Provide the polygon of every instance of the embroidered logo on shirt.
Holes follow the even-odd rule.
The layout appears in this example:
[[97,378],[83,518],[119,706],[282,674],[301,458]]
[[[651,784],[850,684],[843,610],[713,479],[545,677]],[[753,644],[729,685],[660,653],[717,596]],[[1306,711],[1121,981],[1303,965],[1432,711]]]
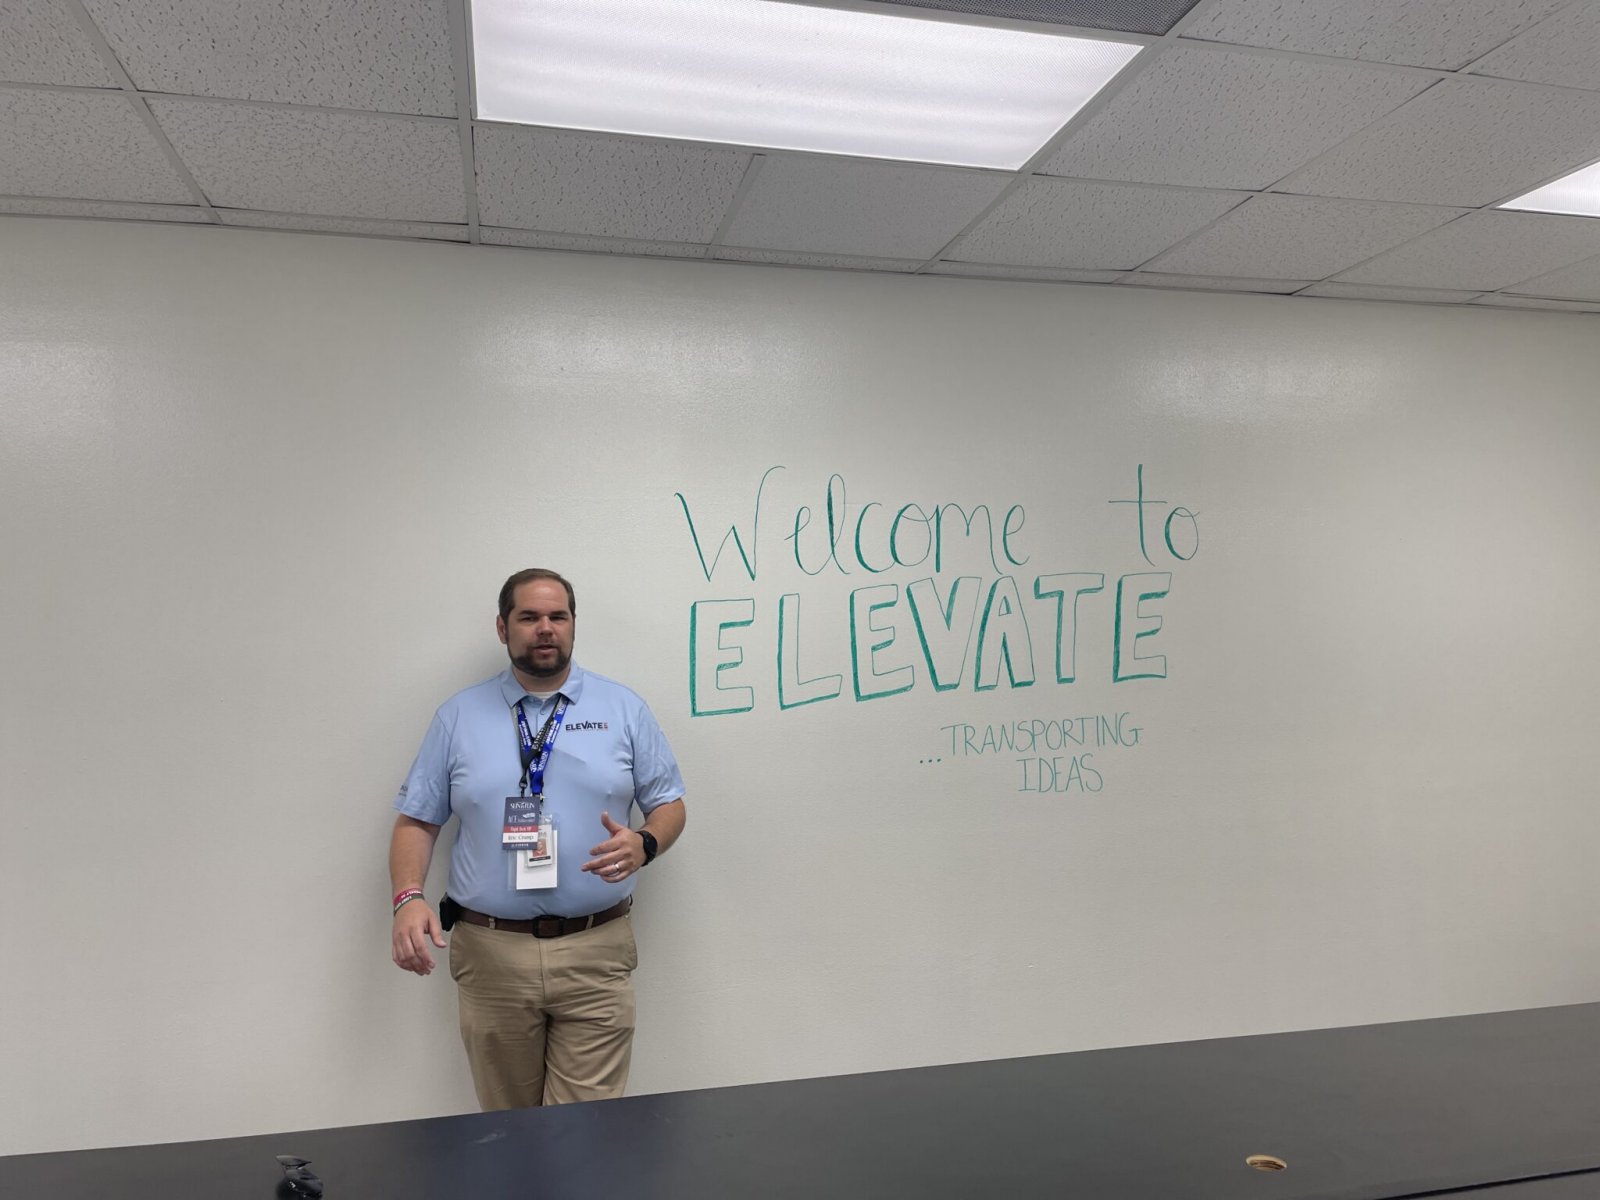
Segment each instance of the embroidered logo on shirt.
[[569,731],[598,730],[608,730],[609,726],[609,722],[599,721],[585,721],[581,722],[569,723],[565,725],[565,729]]

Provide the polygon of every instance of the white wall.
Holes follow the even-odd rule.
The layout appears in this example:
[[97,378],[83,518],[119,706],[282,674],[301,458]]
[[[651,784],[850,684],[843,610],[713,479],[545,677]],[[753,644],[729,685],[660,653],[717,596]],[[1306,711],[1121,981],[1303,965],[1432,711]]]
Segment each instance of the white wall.
[[[550,564],[578,583],[580,660],[641,690],[675,742],[689,786],[690,829],[642,884],[636,1092],[1596,999],[1596,596],[1600,343],[1593,318],[822,273],[249,232],[11,218],[0,222],[0,863],[7,947],[0,983],[0,1153],[399,1119],[471,1108],[447,974],[420,981],[388,963],[385,852],[391,797],[437,702],[500,667],[493,594],[511,569]],[[933,690],[906,597],[931,564],[870,575],[850,560],[855,520],[868,501],[863,550],[880,564],[886,518],[907,503],[1021,508],[1011,549],[1038,682],[978,691],[972,649],[958,687]],[[1017,752],[962,754],[947,730],[1115,713],[1143,730],[1139,746],[1091,750],[1100,791],[1025,792]],[[746,657],[721,683],[754,688],[751,713],[691,717],[688,623],[696,601],[749,598],[755,623],[721,635]],[[1167,678],[1111,681],[1117,578],[1170,571],[1160,630],[1137,650],[1165,655]],[[849,591],[894,586],[876,669],[913,668],[912,690],[862,702],[853,698]],[[847,487],[842,573],[802,574],[786,539],[803,504],[821,521],[831,474]],[[784,593],[800,596],[802,673],[843,676],[839,699],[779,710],[777,612]],[[1054,611],[1031,592],[1036,575],[1104,573],[1078,607],[1077,682],[1056,683]],[[686,496],[709,555],[731,521],[749,535],[757,483],[770,467],[751,581],[728,549],[710,582],[700,570],[676,492]],[[933,587],[1000,577],[987,553],[953,539]],[[1171,504],[1196,512],[1199,552],[1178,562],[1158,536]],[[1150,564],[1140,555],[1132,497],[1143,465]],[[813,568],[826,550],[816,522],[798,543]]]

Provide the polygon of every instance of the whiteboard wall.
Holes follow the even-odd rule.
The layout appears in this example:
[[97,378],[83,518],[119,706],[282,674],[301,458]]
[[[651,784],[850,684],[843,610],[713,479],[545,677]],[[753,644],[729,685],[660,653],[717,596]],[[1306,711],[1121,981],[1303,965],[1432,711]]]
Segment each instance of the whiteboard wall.
[[493,597],[511,570],[550,565],[577,585],[577,659],[644,694],[676,747],[688,788],[689,830],[639,887],[640,1010],[634,1093],[1596,999],[1595,649],[1598,341],[1589,317],[847,274],[268,233],[13,218],[0,223],[0,651],[7,962],[0,979],[0,1153],[219,1136],[460,1112],[473,1107],[447,975],[404,976],[387,960],[389,804],[436,704],[501,667]]

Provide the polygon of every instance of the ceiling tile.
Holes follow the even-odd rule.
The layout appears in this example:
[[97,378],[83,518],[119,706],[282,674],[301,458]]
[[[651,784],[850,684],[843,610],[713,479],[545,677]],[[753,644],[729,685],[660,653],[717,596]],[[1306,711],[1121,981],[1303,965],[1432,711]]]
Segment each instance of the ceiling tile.
[[586,252],[688,258],[704,257],[706,246],[685,243],[572,235],[509,229],[480,228],[480,241],[485,244]]
[[738,246],[924,261],[938,253],[1016,178],[1011,174],[925,168],[823,158],[767,156],[722,240]]
[[136,85],[144,91],[437,115],[455,115],[455,84],[445,9],[440,0],[227,0],[84,0],[86,7]]
[[1462,214],[1467,210],[1279,195],[1255,196],[1173,250],[1149,264],[1152,269],[1183,274],[1224,275],[1264,278],[1320,279],[1347,268]]
[[0,197],[0,212],[14,214],[49,215],[124,220],[145,220],[211,224],[210,219],[202,208],[194,206],[143,204],[14,197]]
[[485,225],[662,241],[706,243],[713,237],[740,183],[750,157],[747,153],[666,143],[480,124],[474,132],[480,218]]
[[101,60],[92,43],[66,5],[55,0],[0,0],[0,28],[5,31],[0,40],[0,81],[116,88],[120,83]]
[[339,233],[464,242],[468,239],[466,225],[438,223],[368,220],[226,209],[218,212],[224,224],[242,227]]
[[1196,0],[880,0],[887,4],[1029,21],[1036,21],[1086,28],[1163,35],[1196,4]]
[[1124,180],[1208,187],[1265,188],[1415,95],[1430,81],[1418,75],[1379,68],[1308,63],[1274,56],[1179,47],[1164,54],[1122,88],[1039,169],[1044,174],[1103,180]]
[[1337,0],[1215,0],[1184,31],[1183,36],[1379,62],[1457,70],[1566,5],[1571,0]]
[[941,261],[928,269],[929,274],[1045,281],[1091,283],[1112,283],[1123,277],[1124,271],[1101,271],[1027,267],[1000,264]]
[[1579,302],[1551,299],[1511,296],[1501,293],[1489,296],[1483,296],[1471,303],[1484,306],[1537,309],[1576,312],[1600,312],[1600,302]]
[[1496,81],[1457,78],[1440,83],[1398,111],[1381,120],[1285,180],[1279,190],[1297,193],[1478,207],[1502,200],[1593,159],[1600,150],[1600,95],[1555,91]]
[[1312,297],[1434,303],[1456,303],[1468,301],[1480,294],[1479,290],[1463,290],[1386,287],[1328,282],[1323,282],[1301,291],[1299,295]]
[[1600,219],[1497,211],[1473,212],[1340,275],[1338,281],[1430,288],[1490,290],[1513,285],[1600,253]]
[[1128,285],[1175,289],[1189,289],[1288,294],[1306,287],[1310,280],[1293,280],[1203,276],[1172,274],[1140,271],[1124,277],[1121,282]]
[[925,259],[921,258],[906,259],[870,256],[854,256],[819,253],[804,253],[724,246],[718,246],[711,252],[714,258],[721,260],[806,266],[838,269],[907,272],[915,271]]
[[455,123],[257,106],[227,102],[150,99],[151,109],[208,198],[218,206],[238,209],[458,223],[466,220],[460,145]]
[[1125,186],[1036,178],[1027,180],[951,250],[948,256],[963,261],[1031,266],[1132,269],[1220,215],[1243,199],[1241,194]]
[[1472,73],[1589,89],[1600,89],[1600,6],[1590,3],[1576,5],[1532,29],[1491,53],[1472,68]]
[[1600,301],[1600,257],[1565,267],[1518,283],[1506,290],[1533,296],[1581,301]]
[[195,198],[155,136],[124,93],[99,94],[0,88],[0,194],[191,204]]

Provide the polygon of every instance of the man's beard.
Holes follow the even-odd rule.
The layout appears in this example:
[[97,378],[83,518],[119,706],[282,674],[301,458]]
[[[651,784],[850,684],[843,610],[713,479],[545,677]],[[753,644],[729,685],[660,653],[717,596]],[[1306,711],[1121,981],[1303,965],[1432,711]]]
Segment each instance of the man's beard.
[[[571,655],[557,646],[531,647],[519,655],[508,655],[512,664],[525,674],[534,678],[545,678],[557,676],[566,670],[570,662]],[[554,658],[546,660],[551,665],[541,665],[534,652],[540,649],[551,649],[555,651]]]

